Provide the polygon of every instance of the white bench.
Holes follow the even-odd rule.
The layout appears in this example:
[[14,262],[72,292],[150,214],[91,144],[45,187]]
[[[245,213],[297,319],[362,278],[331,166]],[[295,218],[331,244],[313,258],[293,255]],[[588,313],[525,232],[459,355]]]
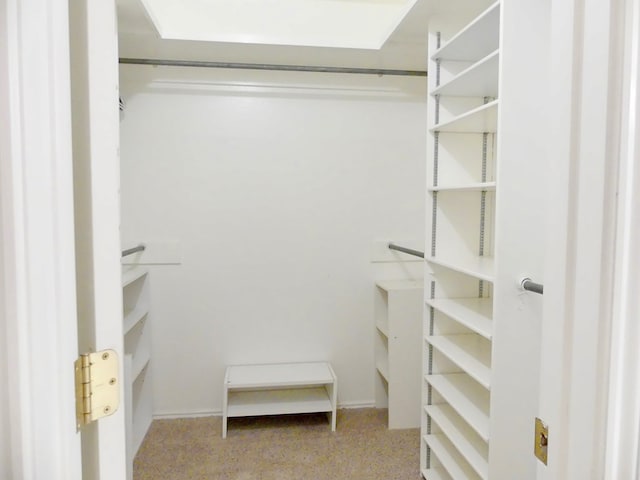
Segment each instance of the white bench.
[[296,363],[228,366],[226,372],[224,383],[223,402],[222,437],[226,438],[228,417],[237,417],[328,412],[332,432],[336,430],[337,379],[329,363],[322,362]]

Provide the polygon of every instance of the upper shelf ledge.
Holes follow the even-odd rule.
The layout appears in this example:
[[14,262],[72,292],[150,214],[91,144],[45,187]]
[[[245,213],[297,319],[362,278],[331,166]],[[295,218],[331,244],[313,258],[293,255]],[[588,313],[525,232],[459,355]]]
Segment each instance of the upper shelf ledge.
[[493,4],[464,28],[449,40],[431,56],[433,60],[442,60],[467,61],[474,62],[480,60],[499,48],[500,16],[500,1]]

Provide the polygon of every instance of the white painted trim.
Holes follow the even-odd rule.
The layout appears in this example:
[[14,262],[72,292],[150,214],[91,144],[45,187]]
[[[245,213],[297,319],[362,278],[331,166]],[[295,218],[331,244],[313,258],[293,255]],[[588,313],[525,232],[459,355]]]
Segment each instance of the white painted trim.
[[75,429],[75,406],[73,361],[77,353],[72,189],[68,25],[67,2],[63,0],[6,0],[1,7],[5,38],[0,47],[0,99],[2,124],[8,126],[0,130],[0,221],[2,225],[0,247],[3,300],[0,315],[6,334],[0,347],[7,355],[7,377],[9,397],[7,411],[11,444],[11,463],[8,478],[66,480],[80,479],[80,444]]
[[625,49],[623,79],[623,104],[618,195],[617,230],[612,326],[607,439],[604,480],[640,479],[639,463],[640,455],[640,354],[640,325],[637,320],[640,316],[640,268],[640,215],[640,124],[638,116],[640,112],[640,0],[628,0],[627,4]]
[[617,165],[619,142],[619,119],[622,106],[620,91],[620,37],[623,2],[614,0],[574,0],[553,2],[552,19],[551,92],[546,101],[552,106],[550,143],[549,228],[550,235],[546,262],[539,416],[549,424],[549,465],[538,464],[537,479],[562,480],[576,478],[598,480],[603,479],[607,407],[607,395],[613,291]]

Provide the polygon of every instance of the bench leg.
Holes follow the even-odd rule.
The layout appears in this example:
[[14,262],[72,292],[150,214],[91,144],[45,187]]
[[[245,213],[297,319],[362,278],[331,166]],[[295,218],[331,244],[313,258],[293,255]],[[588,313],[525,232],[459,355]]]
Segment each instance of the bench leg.
[[223,399],[222,422],[222,437],[224,440],[227,436],[227,431],[228,409],[228,388],[225,383],[223,394]]

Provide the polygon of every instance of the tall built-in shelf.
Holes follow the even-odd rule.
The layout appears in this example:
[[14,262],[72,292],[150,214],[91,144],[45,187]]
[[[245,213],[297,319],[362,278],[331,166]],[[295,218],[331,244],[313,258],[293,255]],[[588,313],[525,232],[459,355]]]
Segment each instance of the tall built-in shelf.
[[498,93],[498,78],[499,50],[496,51],[457,74],[454,77],[433,90],[431,95],[444,95],[469,97],[497,97]]
[[490,343],[476,334],[454,334],[452,335],[432,335],[427,337],[427,342],[458,366],[482,386],[487,389],[490,389],[491,372],[490,363],[491,365]]
[[445,122],[435,124],[431,129],[432,132],[458,133],[496,133],[497,129],[497,117],[499,100],[494,100],[465,112]]
[[376,376],[375,387],[376,408],[388,408],[388,428],[418,428],[421,422],[421,357],[422,349],[421,342],[423,306],[423,282],[412,280],[387,280],[377,282],[375,289],[375,326],[376,332],[375,353]]
[[499,45],[500,17],[500,1],[494,3],[465,27],[453,36],[440,47],[435,49],[431,56],[432,60],[468,61],[481,59],[497,49]]
[[469,255],[468,252],[460,252],[459,255],[450,257],[432,256],[427,257],[427,261],[432,264],[441,266],[482,280],[493,281],[494,277],[494,264],[493,257],[487,256],[477,256]]
[[483,480],[488,480],[488,444],[476,434],[461,417],[457,414],[453,408],[448,405],[444,405],[430,405],[425,408],[426,412],[447,437],[473,469]]
[[149,372],[151,357],[151,343],[149,319],[150,300],[149,295],[149,274],[143,267],[123,267],[122,279],[123,299],[123,315],[125,391],[126,431],[128,466],[128,478],[132,479],[132,472],[133,460],[144,439],[152,421],[152,401],[151,376]]
[[495,191],[496,187],[496,182],[477,182],[479,183],[474,183],[451,185],[430,186],[426,188],[428,192],[441,192],[480,191]]
[[501,2],[484,2],[487,8],[456,32],[449,28],[445,17],[441,17],[430,26],[429,96],[428,103],[428,204],[425,286],[425,311],[423,329],[423,393],[421,457],[421,473],[428,480],[489,480],[493,329],[494,235],[495,200],[499,185],[496,179],[496,143],[500,105],[499,67]]
[[460,453],[456,446],[452,444],[448,437],[443,434],[429,434],[424,437],[424,439],[443,465],[453,480],[474,480],[481,479]]
[[434,298],[425,300],[428,307],[432,307],[436,310],[453,319],[465,327],[489,340],[492,339],[492,298]]

